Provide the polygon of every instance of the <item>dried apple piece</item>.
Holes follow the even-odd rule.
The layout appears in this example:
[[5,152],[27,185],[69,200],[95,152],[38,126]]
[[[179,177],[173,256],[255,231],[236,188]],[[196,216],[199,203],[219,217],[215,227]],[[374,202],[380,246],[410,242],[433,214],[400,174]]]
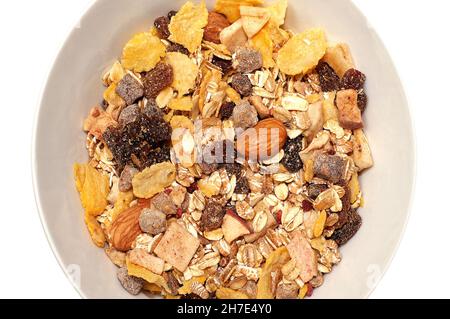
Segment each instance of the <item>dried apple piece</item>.
[[310,29],[291,38],[279,51],[277,60],[277,64],[282,72],[291,75],[305,74],[316,66],[325,53],[327,45],[325,34],[322,29]]

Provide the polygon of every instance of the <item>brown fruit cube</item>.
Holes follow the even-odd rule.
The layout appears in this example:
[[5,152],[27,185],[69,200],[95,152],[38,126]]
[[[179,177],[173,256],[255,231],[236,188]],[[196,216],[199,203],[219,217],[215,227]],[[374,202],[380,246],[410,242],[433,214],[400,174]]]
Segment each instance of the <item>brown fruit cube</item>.
[[345,160],[341,157],[336,155],[320,154],[315,157],[314,163],[314,175],[318,177],[326,180],[335,184],[345,180],[345,179],[349,165],[349,162]]
[[154,251],[157,256],[175,267],[178,271],[184,272],[198,248],[200,244],[199,240],[193,236],[184,228],[176,222],[172,222],[158,244]]
[[356,90],[349,89],[351,90],[345,90],[337,92],[336,103],[339,113],[339,122],[342,127],[350,130],[354,130],[358,129],[363,128],[362,118],[360,109],[358,107],[358,94]]

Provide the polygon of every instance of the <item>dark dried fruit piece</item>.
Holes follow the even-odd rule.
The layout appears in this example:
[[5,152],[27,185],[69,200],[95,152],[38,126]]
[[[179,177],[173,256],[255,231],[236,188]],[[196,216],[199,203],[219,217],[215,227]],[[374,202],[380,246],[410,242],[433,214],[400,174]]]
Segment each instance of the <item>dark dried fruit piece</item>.
[[144,90],[145,97],[148,99],[156,98],[160,92],[171,85],[173,81],[173,70],[171,66],[162,62],[161,62],[156,65],[154,69],[146,73],[143,78]]
[[134,77],[127,73],[118,84],[116,89],[116,93],[125,101],[127,105],[133,104],[137,99],[141,98],[144,94],[144,90],[142,86]]
[[241,176],[242,172],[242,167],[240,164],[236,163],[229,163],[221,165],[221,167],[225,168],[229,178],[230,176],[230,179],[232,175],[235,175],[237,179],[238,178]]
[[339,229],[343,227],[348,221],[349,219],[349,215],[351,212],[351,204],[350,191],[348,187],[349,186],[344,186],[345,193],[343,197],[341,199],[342,205],[342,209],[341,211],[337,213],[339,217],[338,221],[337,222],[334,226],[335,229]]
[[132,179],[134,176],[138,171],[137,169],[130,165],[126,165],[122,171],[119,181],[119,191],[122,192],[126,192],[132,189]]
[[253,88],[250,79],[246,76],[242,74],[238,73],[238,74],[233,75],[231,85],[239,94],[245,97],[249,96],[253,93]]
[[178,290],[180,287],[180,285],[178,281],[173,274],[173,272],[171,271],[169,272],[164,272],[162,275],[166,282],[167,282],[167,286],[168,286],[170,290],[169,293],[173,294],[171,295],[176,295],[178,294]]
[[133,104],[123,109],[120,114],[118,120],[119,124],[123,126],[133,122],[136,120],[140,113],[140,109],[138,105],[137,104]]
[[159,117],[162,119],[164,117],[164,113],[157,105],[155,99],[149,99],[146,104],[142,111],[142,113],[149,117],[153,117],[154,116]]
[[235,67],[238,72],[243,73],[251,73],[263,67],[263,60],[262,55],[259,51],[249,48],[239,48],[235,54]]
[[247,194],[251,192],[247,178],[243,176],[237,177],[239,176],[236,176],[237,180],[236,182],[235,193],[238,194]]
[[235,107],[235,103],[233,102],[224,102],[226,103],[222,104],[220,111],[220,116],[222,120],[227,119],[228,119],[232,116],[234,107]]
[[193,182],[195,183],[193,183],[188,187],[187,188],[187,192],[191,194],[195,191],[198,190],[198,187],[197,183]]
[[181,295],[181,299],[191,299],[193,300],[198,299],[202,299],[201,297],[194,293],[189,293],[191,294]]
[[128,275],[128,271],[126,267],[122,267],[117,270],[117,277],[119,281],[125,290],[132,295],[136,295],[140,293],[144,285],[144,281],[143,279]]
[[145,154],[145,158],[143,163],[143,167],[149,167],[152,165],[168,161],[170,161],[170,145],[168,144],[163,144],[159,146],[156,146],[149,151]]
[[319,62],[319,63],[316,68],[316,72],[318,73],[319,77],[320,85],[322,89],[322,91],[327,92],[335,91],[339,89],[340,85],[340,79],[339,77],[333,69],[325,62]]
[[340,246],[341,246],[347,243],[357,232],[360,228],[362,224],[362,219],[360,215],[355,211],[350,211],[348,215],[348,220],[346,224],[341,228],[337,230],[336,229],[331,237],[332,241],[333,240]]
[[303,200],[302,203],[302,209],[305,213],[306,212],[310,211],[314,209],[313,204],[309,201],[307,200]]
[[367,106],[368,102],[368,97],[364,90],[360,90],[358,93],[358,100],[357,98],[358,108],[362,111],[360,112],[364,112]]
[[176,43],[170,43],[166,50],[168,52],[178,52],[189,56],[189,52],[183,45]]
[[345,178],[348,168],[349,162],[345,160],[341,157],[336,155],[320,154],[315,157],[313,171],[314,169],[314,175],[318,177],[326,180],[332,183],[337,183],[342,182]]
[[323,192],[328,189],[328,186],[325,184],[310,184],[306,186],[306,188],[307,196],[312,200],[314,200]]
[[225,215],[226,211],[220,204],[213,200],[208,200],[205,206],[205,208],[202,214],[200,222],[202,229],[207,231],[211,231],[221,227],[223,219]]
[[160,16],[162,17],[158,17],[154,22],[154,25],[157,30],[159,37],[163,39],[167,39],[170,35],[169,27],[170,21],[170,19],[166,16]]
[[300,153],[302,150],[302,135],[294,139],[289,139],[286,143],[283,149],[284,151],[284,156],[280,163],[290,172],[293,173],[300,171],[303,167],[302,161],[300,157]]
[[219,35],[220,35],[221,31],[231,25],[225,16],[219,13],[215,12],[209,12],[208,19],[208,23],[206,27],[204,29],[204,34],[203,39],[206,41],[212,42],[217,44],[221,43]]
[[166,215],[162,212],[156,209],[144,208],[141,213],[139,217],[139,225],[142,231],[151,235],[156,235],[161,233],[166,230],[167,224]]
[[353,89],[358,91],[364,88],[364,86],[366,79],[366,75],[361,72],[355,69],[349,69],[343,76],[342,80],[341,81],[341,88],[344,89]]
[[214,65],[220,68],[224,74],[228,73],[232,68],[232,61],[223,59],[216,56],[213,56],[211,62]]
[[177,14],[178,11],[174,10],[172,10],[168,12],[167,17],[170,19]]

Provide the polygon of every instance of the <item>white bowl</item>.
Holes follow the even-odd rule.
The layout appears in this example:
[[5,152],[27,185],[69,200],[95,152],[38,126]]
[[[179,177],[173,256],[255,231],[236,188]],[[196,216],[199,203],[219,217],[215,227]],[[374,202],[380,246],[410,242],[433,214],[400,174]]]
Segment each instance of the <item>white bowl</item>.
[[[130,298],[116,279],[115,268],[103,251],[93,246],[83,221],[80,200],[74,186],[72,167],[74,162],[86,161],[85,136],[81,129],[82,122],[91,107],[101,102],[103,88],[100,79],[103,71],[115,60],[119,58],[124,45],[134,33],[147,30],[151,27],[155,18],[180,7],[185,0],[168,1],[164,0],[97,0],[70,35],[60,53],[49,76],[36,120],[33,150],[34,185],[37,203],[43,224],[54,253],[63,269],[74,284],[82,297],[91,298]],[[365,116],[366,129],[376,165],[361,177],[366,207],[360,210],[363,220],[363,226],[354,238],[341,249],[343,260],[325,279],[324,285],[315,291],[314,296],[320,298],[364,298],[368,296],[390,263],[406,226],[415,173],[415,157],[413,131],[406,99],[398,76],[389,55],[375,32],[368,24],[365,18],[349,0],[322,1],[312,0],[290,1],[286,26],[298,32],[309,27],[320,26],[325,28],[330,40],[347,42],[350,46],[358,67],[368,75],[367,90],[370,101]],[[211,6],[214,1],[206,1]]]

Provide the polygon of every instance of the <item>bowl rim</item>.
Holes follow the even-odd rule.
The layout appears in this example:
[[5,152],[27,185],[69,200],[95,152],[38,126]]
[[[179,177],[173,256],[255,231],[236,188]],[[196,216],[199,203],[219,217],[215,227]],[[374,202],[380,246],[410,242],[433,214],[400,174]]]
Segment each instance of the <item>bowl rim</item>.
[[[73,280],[63,262],[60,252],[55,246],[52,235],[48,227],[47,219],[44,215],[44,211],[41,202],[41,192],[38,186],[37,167],[38,163],[37,158],[37,149],[36,149],[38,134],[40,127],[40,119],[44,96],[48,90],[50,77],[53,72],[56,65],[69,41],[77,29],[78,24],[84,17],[98,6],[106,0],[97,0],[88,5],[73,27],[68,30],[66,35],[50,61],[48,70],[42,82],[40,91],[34,113],[31,144],[31,170],[34,198],[42,227],[51,250],[65,276],[82,299],[88,299],[82,289]],[[361,299],[365,299],[369,298],[386,274],[403,241],[407,227],[411,218],[413,203],[415,198],[417,177],[417,135],[413,111],[410,106],[410,101],[404,87],[401,74],[400,75],[388,48],[384,42],[360,8],[355,4],[353,0],[346,0],[360,16],[364,18],[368,27],[376,38],[385,49],[388,61],[392,66],[394,73],[400,87],[400,93],[405,102],[406,112],[411,134],[411,156],[410,160],[412,176],[409,192],[409,196],[404,219],[395,246],[388,255],[388,259],[383,268],[375,284],[368,288],[365,294]]]

